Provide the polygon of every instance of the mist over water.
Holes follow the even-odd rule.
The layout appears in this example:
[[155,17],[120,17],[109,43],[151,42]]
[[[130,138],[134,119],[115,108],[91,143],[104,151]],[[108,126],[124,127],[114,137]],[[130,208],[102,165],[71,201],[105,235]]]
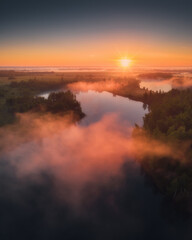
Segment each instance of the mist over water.
[[[191,88],[192,86],[192,77],[191,72],[184,72],[176,73],[173,72],[171,77],[167,79],[161,78],[163,79],[147,78],[140,78],[140,87],[143,88],[154,91],[168,92],[173,89],[184,89]],[[157,75],[158,77],[158,73],[156,73]]]
[[172,86],[170,82],[168,81],[143,81],[140,83],[140,87],[142,88],[144,87],[148,89],[157,92],[155,91],[160,91],[167,92],[171,90],[172,88]]
[[[132,129],[135,123],[142,125],[142,118],[147,111],[143,109],[142,103],[133,101],[104,92],[86,91],[88,92],[77,92],[77,99],[81,104],[83,112],[87,115],[78,125],[70,125],[70,118],[54,117],[49,115],[42,117],[32,114],[21,114],[18,125],[1,129],[1,169],[0,196],[2,221],[0,227],[0,235],[2,239],[12,239],[15,235],[22,239],[128,239],[180,239],[184,232],[187,237],[191,236],[190,224],[191,220],[185,220],[176,214],[173,208],[164,203],[163,197],[155,190],[142,172],[140,165],[135,159],[135,155],[148,154],[152,150],[155,154],[160,155],[166,152],[168,156],[173,154],[172,150],[160,143],[153,141],[147,142],[146,138],[141,138],[134,141],[131,137]],[[174,223],[171,217],[175,218]]]
[[67,0],[3,0],[0,6],[0,240],[192,240],[192,158],[192,0],[163,0],[159,1],[149,0]]

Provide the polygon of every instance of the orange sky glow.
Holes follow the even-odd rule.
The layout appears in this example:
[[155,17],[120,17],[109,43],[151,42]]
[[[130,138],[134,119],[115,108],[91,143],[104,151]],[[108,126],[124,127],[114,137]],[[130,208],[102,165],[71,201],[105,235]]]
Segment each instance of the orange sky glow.
[[0,66],[75,66],[118,66],[117,59],[127,58],[131,60],[131,66],[192,66],[192,47],[183,47],[177,44],[173,44],[169,42],[158,42],[148,41],[144,37],[142,41],[135,41],[134,39],[128,40],[124,39],[123,41],[115,38],[105,36],[104,38],[94,40],[90,39],[84,42],[79,40],[70,42],[65,41],[61,39],[57,40],[55,39],[51,42],[42,41],[36,42],[31,41],[27,42],[5,44],[5,46],[0,47],[1,56],[0,61]]

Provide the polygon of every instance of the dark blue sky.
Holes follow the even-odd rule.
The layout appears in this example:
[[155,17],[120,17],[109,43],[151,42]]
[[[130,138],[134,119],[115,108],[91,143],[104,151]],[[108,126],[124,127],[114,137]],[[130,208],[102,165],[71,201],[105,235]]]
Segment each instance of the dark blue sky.
[[35,23],[41,21],[48,24],[52,22],[54,23],[58,20],[74,21],[78,20],[80,22],[85,19],[97,20],[101,17],[103,20],[103,17],[112,18],[122,14],[123,16],[127,15],[127,17],[135,15],[140,15],[142,18],[149,17],[160,20],[165,19],[169,21],[176,21],[176,23],[181,23],[191,26],[192,22],[192,0],[163,0],[159,1],[145,0],[106,0],[93,0],[85,1],[73,0],[69,1],[63,0],[40,0],[42,1],[35,0],[31,1],[25,0],[2,0],[0,11],[1,26],[7,27],[23,25],[23,21],[27,24]]

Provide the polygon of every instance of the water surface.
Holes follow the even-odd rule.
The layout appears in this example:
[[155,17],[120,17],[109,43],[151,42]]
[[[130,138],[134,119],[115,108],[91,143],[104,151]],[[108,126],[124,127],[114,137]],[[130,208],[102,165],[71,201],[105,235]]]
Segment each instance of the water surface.
[[170,82],[166,80],[156,81],[158,80],[142,80],[140,84],[141,89],[142,88],[144,87],[148,89],[157,92],[155,91],[160,91],[167,92],[171,90],[172,88],[171,82]]
[[[1,165],[0,178],[1,176],[0,189],[0,208],[1,214],[0,231],[1,239],[13,239],[13,236],[19,236],[19,239],[90,239],[94,239],[98,240],[105,239],[116,239],[147,240],[151,239],[164,240],[170,240],[191,239],[191,219],[178,214],[173,205],[168,203],[160,193],[155,189],[150,180],[146,177],[138,163],[133,159],[129,159],[122,167],[123,178],[116,177],[112,177],[110,181],[102,185],[92,184],[84,189],[86,197],[83,210],[72,209],[63,201],[58,201],[54,194],[54,190],[57,185],[54,181],[54,178],[45,171],[41,182],[24,179],[20,179],[14,171],[14,169],[5,163]],[[94,91],[77,92],[77,100],[81,102],[82,109],[87,115],[80,123],[80,127],[84,128],[100,121],[106,114],[117,114],[121,122],[126,121],[133,127],[135,123],[142,125],[142,119],[147,111],[143,109],[143,104],[118,96],[114,96],[110,93],[106,92],[99,93]],[[19,148],[29,148],[33,151],[36,151],[35,143],[27,143]]]
[[113,94],[107,92],[103,92],[101,93],[94,91],[90,90],[87,92],[80,92],[76,94],[77,98],[77,99],[81,104],[82,109],[86,116],[80,123],[81,125],[85,125],[93,123],[98,121],[104,116],[107,114],[113,113],[117,114],[122,121],[126,120],[126,122],[127,120],[132,127],[136,124],[137,124],[141,126],[143,122],[143,117],[147,112],[148,111],[143,109],[143,105],[141,102],[137,102],[123,97],[118,96],[114,96]]

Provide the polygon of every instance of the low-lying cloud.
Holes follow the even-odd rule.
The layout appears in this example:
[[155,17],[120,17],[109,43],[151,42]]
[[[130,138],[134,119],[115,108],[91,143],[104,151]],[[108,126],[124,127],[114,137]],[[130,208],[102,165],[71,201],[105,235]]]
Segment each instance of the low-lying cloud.
[[178,77],[173,77],[171,80],[172,87],[175,88],[182,88],[180,89],[184,88],[188,88],[192,87],[192,77],[190,76],[176,76]]
[[181,153],[172,150],[172,148],[155,140],[149,139],[143,134],[135,138],[130,137],[132,130],[128,122],[121,123],[116,114],[107,115],[100,121],[88,126],[84,127],[78,125],[70,124],[70,117],[57,117],[50,115],[45,115],[40,117],[34,114],[21,114],[19,122],[14,125],[0,129],[1,139],[0,143],[1,149],[1,157],[7,161],[15,170],[18,178],[33,178],[40,179],[41,173],[46,172],[53,177],[55,185],[55,193],[67,201],[76,205],[80,204],[81,194],[86,185],[92,183],[101,184],[107,182],[110,178],[115,176],[121,179],[122,175],[122,165],[136,157],[140,158],[152,154],[159,156],[168,155],[166,156],[181,157]]
[[[115,80],[113,79],[109,80],[94,82],[78,82],[70,84],[68,84],[68,87],[73,90],[76,91],[83,91],[94,90],[99,92],[106,91],[111,91],[116,90],[116,91],[122,88],[122,87],[127,85],[127,81],[129,81],[129,79],[126,79],[128,80],[118,79]],[[133,81],[133,79],[130,79],[131,80]]]

